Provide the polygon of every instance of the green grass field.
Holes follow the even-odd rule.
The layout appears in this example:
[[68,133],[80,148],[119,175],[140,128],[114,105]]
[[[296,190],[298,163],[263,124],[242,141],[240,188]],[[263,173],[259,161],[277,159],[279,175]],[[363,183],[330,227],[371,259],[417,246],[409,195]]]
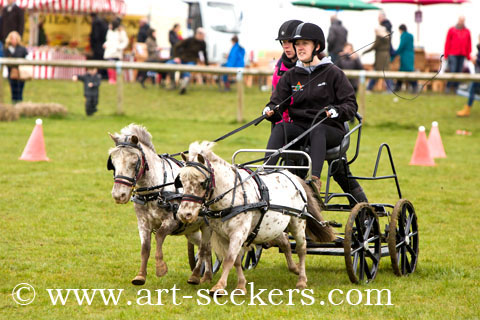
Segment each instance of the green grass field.
[[[0,186],[0,319],[131,319],[135,318],[178,319],[320,319],[461,319],[478,319],[480,307],[480,227],[479,212],[475,200],[480,198],[480,105],[476,103],[469,119],[455,118],[455,112],[466,100],[462,97],[425,94],[412,101],[402,100],[395,103],[393,95],[375,94],[367,96],[367,120],[362,137],[360,157],[351,167],[355,175],[371,175],[379,144],[385,141],[391,146],[404,197],[412,201],[418,214],[420,233],[420,256],[416,273],[400,279],[393,274],[389,257],[382,258],[380,270],[374,282],[367,285],[350,284],[342,257],[307,256],[308,287],[314,291],[315,305],[301,305],[301,295],[293,298],[294,305],[287,305],[288,297],[274,297],[274,302],[284,301],[281,305],[235,305],[229,302],[225,305],[197,305],[195,299],[176,299],[182,305],[173,305],[171,293],[163,297],[163,305],[136,305],[137,291],[143,288],[154,292],[153,304],[157,304],[156,289],[171,289],[175,284],[182,296],[195,296],[198,289],[210,288],[210,283],[192,287],[186,283],[189,273],[185,237],[168,237],[164,247],[165,258],[170,272],[163,278],[156,278],[153,249],[149,265],[147,283],[141,288],[130,284],[140,265],[140,243],[132,204],[117,205],[111,197],[112,173],[106,170],[107,150],[114,145],[106,133],[116,132],[132,122],[145,125],[152,134],[157,151],[172,153],[187,149],[190,142],[197,140],[212,140],[235,128],[236,94],[220,92],[214,87],[195,87],[185,96],[158,88],[142,89],[138,84],[126,84],[125,89],[125,116],[115,116],[116,88],[103,82],[98,114],[89,119],[84,115],[81,83],[34,80],[26,84],[25,101],[63,103],[70,113],[66,118],[45,118],[43,124],[49,162],[33,163],[18,160],[35,124],[35,118],[23,118],[16,122],[0,123]],[[256,288],[287,290],[295,286],[296,276],[287,272],[284,256],[273,248],[264,252],[258,268],[246,272],[247,281],[254,282]],[[448,158],[437,160],[435,167],[408,166],[420,124],[429,130],[432,121],[438,121]],[[105,306],[98,295],[91,305],[80,305],[72,298],[64,305],[52,305],[46,289],[93,288],[125,289],[120,304]],[[358,306],[323,304],[332,289],[348,290],[390,289],[392,306],[365,305],[365,298]],[[238,148],[264,148],[268,137],[269,122],[234,135],[216,146],[216,153],[228,160]],[[362,183],[371,202],[395,203],[398,199],[393,181]],[[252,119],[259,115],[270,94],[251,88],[245,94],[245,118]],[[34,302],[25,306],[17,305],[12,298],[12,289],[23,281],[35,287],[37,295]],[[347,214],[326,213],[327,218],[345,222]],[[235,289],[236,273],[231,272],[228,291]],[[455,135],[457,128],[474,132],[472,136]],[[381,173],[389,174],[387,158],[381,164]],[[337,303],[346,296],[334,295]],[[381,219],[382,229],[387,222]],[[7,86],[5,96],[10,98]]]

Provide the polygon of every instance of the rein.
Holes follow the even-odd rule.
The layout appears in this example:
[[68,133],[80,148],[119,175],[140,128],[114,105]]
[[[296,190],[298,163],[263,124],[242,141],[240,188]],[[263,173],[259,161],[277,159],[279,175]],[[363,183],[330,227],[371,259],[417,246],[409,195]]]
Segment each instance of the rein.
[[[253,120],[229,132],[212,141],[214,142],[218,142],[223,140],[234,134],[247,128],[253,125],[257,126],[259,124],[265,119],[267,118],[266,114],[260,116]],[[369,43],[352,52],[351,54],[346,54],[339,56],[339,58],[336,62],[329,65],[327,67],[312,78],[304,85],[301,87],[305,87],[315,80],[319,76],[335,65],[336,67],[336,63],[341,60],[349,57],[368,46],[375,43],[380,40],[376,40]],[[295,95],[299,92],[304,92],[302,91],[295,91],[289,96],[278,104],[272,109],[278,113],[280,106],[291,99]],[[172,154],[172,157],[178,156],[183,153],[184,154],[188,154],[189,150],[185,150],[185,151]],[[392,37],[391,36],[393,33],[393,31],[382,38]]]

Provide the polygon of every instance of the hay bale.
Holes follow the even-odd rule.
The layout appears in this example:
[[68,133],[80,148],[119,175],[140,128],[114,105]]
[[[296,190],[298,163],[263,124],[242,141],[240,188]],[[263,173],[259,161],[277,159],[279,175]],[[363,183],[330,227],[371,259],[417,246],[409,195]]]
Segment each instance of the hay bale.
[[0,104],[0,121],[15,121],[19,119],[20,115],[19,111],[13,106],[12,105]]
[[40,103],[26,102],[22,102],[15,105],[15,107],[19,112],[21,116],[26,117],[36,117],[40,116],[41,117],[58,116],[62,117],[67,115],[67,109],[63,105],[56,103]]

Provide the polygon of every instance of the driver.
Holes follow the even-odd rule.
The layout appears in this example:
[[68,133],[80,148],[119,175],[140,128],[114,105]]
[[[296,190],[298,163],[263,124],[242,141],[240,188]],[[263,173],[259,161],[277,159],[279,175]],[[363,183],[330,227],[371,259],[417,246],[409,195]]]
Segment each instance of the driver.
[[[281,59],[282,64],[278,63],[273,79],[274,91],[269,102],[262,113],[268,115],[268,120],[277,124],[273,129],[267,145],[267,149],[279,149],[284,145],[286,136],[287,141],[291,141],[310,127],[315,120],[319,120],[325,117],[329,118],[310,133],[312,165],[312,187],[318,195],[321,188],[320,178],[327,149],[340,145],[345,133],[344,122],[353,119],[358,108],[353,88],[343,72],[331,62],[330,58],[325,56],[322,52],[325,48],[325,39],[322,29],[313,23],[302,23],[298,20],[291,20],[284,23],[280,28],[278,37],[281,41],[284,52]],[[348,179],[344,170],[339,169],[333,177],[345,191],[352,194],[358,202],[368,201],[361,187],[356,180]],[[269,160],[266,164],[275,164],[278,160],[278,156]],[[296,55],[291,55],[292,42]],[[281,104],[278,111],[273,110],[275,106]],[[280,74],[277,70],[288,69]],[[280,79],[276,79],[275,75],[279,75]],[[292,100],[287,98],[293,94]],[[296,64],[291,63],[298,59]]]

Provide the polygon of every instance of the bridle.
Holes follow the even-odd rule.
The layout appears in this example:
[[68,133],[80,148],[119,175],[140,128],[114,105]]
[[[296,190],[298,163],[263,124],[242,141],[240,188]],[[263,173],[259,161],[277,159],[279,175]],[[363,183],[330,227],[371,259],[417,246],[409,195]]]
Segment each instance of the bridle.
[[107,170],[114,170],[114,183],[118,184],[122,184],[135,189],[136,184],[139,179],[144,175],[145,171],[149,170],[148,164],[146,160],[145,154],[140,144],[135,144],[127,141],[128,137],[127,135],[124,142],[116,142],[116,147],[121,148],[135,148],[141,152],[141,156],[137,155],[138,159],[135,166],[135,173],[133,177],[124,176],[115,174],[115,168],[111,159],[110,155],[107,162]]
[[[199,162],[188,161],[185,163],[185,167],[192,167],[199,171],[206,179],[201,183],[201,187],[206,190],[203,196],[199,196],[192,194],[183,194],[181,202],[193,202],[201,204],[205,204],[205,201],[212,196],[215,186],[215,176],[214,171],[209,161],[205,158],[206,166]],[[180,180],[180,176],[177,176],[175,183],[175,187],[179,188],[183,187]]]

